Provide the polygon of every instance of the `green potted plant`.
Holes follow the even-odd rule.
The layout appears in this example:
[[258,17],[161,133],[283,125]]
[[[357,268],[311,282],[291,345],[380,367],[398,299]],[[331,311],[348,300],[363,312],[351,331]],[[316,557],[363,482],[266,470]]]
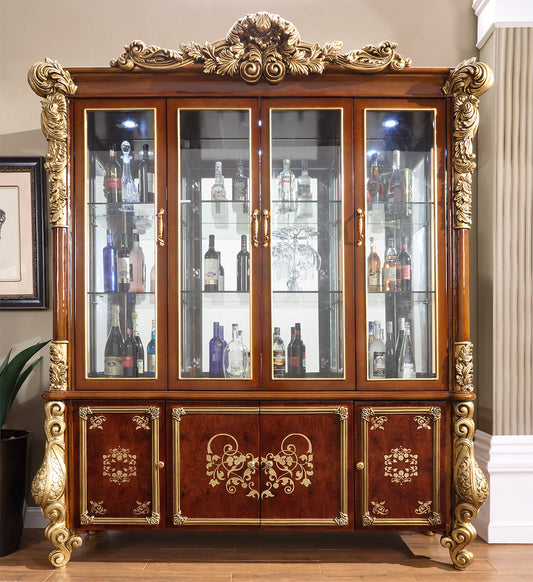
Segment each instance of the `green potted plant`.
[[33,345],[23,350],[10,359],[11,349],[0,367],[0,520],[0,557],[18,550],[23,529],[24,511],[24,501],[27,487],[28,465],[28,450],[31,433],[26,430],[15,430],[3,428],[14,400],[20,388],[36,366],[41,362],[42,357],[28,365],[29,360],[49,342],[45,341]]

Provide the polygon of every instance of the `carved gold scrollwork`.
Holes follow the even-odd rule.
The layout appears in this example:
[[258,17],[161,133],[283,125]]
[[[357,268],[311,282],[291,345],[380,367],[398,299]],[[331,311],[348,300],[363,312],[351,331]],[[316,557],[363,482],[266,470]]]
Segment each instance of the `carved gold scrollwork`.
[[455,362],[455,375],[454,390],[457,392],[473,392],[474,389],[473,380],[474,369],[473,364],[473,344],[470,342],[457,342],[454,344]]
[[203,64],[203,72],[234,77],[238,75],[246,82],[253,84],[263,79],[273,84],[281,82],[287,74],[299,76],[323,72],[327,63],[336,64],[346,69],[362,72],[376,72],[388,68],[397,71],[410,66],[411,60],[400,57],[396,52],[396,44],[386,41],[375,47],[370,45],[340,56],[342,42],[336,41],[321,44],[302,41],[295,26],[278,15],[259,12],[247,15],[236,22],[224,39],[211,43],[206,42],[203,46],[196,43],[181,44],[178,51],[145,45],[142,41],[135,41],[125,48],[125,52],[116,60],[111,61],[111,65],[127,71],[139,69],[161,71],[171,71],[196,64]]
[[44,517],[50,521],[45,531],[46,536],[56,549],[49,554],[49,562],[56,567],[66,566],[70,559],[72,550],[82,544],[82,538],[72,534],[66,526],[66,498],[65,493],[66,481],[65,432],[66,427],[65,416],[65,403],[57,401],[46,402],[45,408],[46,416],[45,425],[46,445],[44,458],[40,468],[34,477],[32,484],[32,494],[35,501],[41,508]]
[[151,427],[150,425],[150,421],[147,416],[146,416],[137,415],[132,418],[132,421],[137,425],[135,430],[139,430],[143,429],[147,431],[150,431]]
[[68,390],[68,366],[67,362],[68,350],[68,341],[62,340],[55,340],[50,343],[50,365],[49,369],[50,385],[50,390]]
[[369,511],[365,512],[362,519],[363,525],[365,527],[367,527],[372,526],[375,520],[375,518],[371,516],[369,512],[367,512]]
[[58,62],[46,58],[45,61],[37,63],[31,68],[28,74],[28,81],[33,91],[38,95],[45,98],[41,103],[42,107],[41,124],[43,133],[48,142],[48,152],[46,157],[45,168],[49,176],[50,222],[52,227],[67,227],[67,195],[66,176],[67,154],[67,109],[66,96],[74,94],[77,89],[68,72],[63,69]]
[[432,424],[430,418],[426,416],[415,416],[414,419],[415,423],[418,424],[417,429],[418,430],[424,429],[431,430],[432,426]]
[[370,418],[370,430],[378,430],[376,429],[385,430],[384,425],[388,420],[389,419],[385,416],[374,416]]
[[184,525],[187,521],[188,517],[182,515],[181,509],[180,511],[176,513],[173,517],[173,524],[176,525],[180,526]]
[[390,455],[384,455],[384,468],[385,466],[384,477],[391,477],[391,482],[401,485],[412,481],[414,477],[418,477],[418,455],[412,454],[410,449],[401,446],[390,450]]
[[137,475],[137,456],[133,454],[127,449],[119,447],[109,449],[109,454],[102,455],[103,463],[103,476],[108,477],[110,482],[121,485],[130,482],[131,478]]
[[441,537],[441,544],[449,549],[452,562],[457,569],[464,569],[473,561],[473,554],[465,547],[476,538],[476,531],[471,522],[477,515],[480,507],[485,501],[488,495],[488,485],[485,477],[475,460],[473,443],[474,427],[473,416],[474,406],[472,402],[459,402],[454,405],[454,439],[453,446],[454,468],[453,478],[454,484],[454,517],[451,530],[448,535]]
[[425,517],[428,520],[428,524],[434,526],[441,524],[441,517],[439,513],[432,510],[432,501],[428,501],[424,502],[419,500],[418,503],[419,505],[417,509],[415,509],[415,514]]
[[107,513],[107,509],[104,508],[104,500],[96,501],[89,500],[90,508],[90,513],[93,515],[104,515]]
[[181,407],[179,408],[173,408],[171,414],[173,419],[178,421],[179,423],[181,420],[181,418],[187,414],[185,409]]
[[340,512],[338,516],[334,518],[334,521],[337,525],[341,527],[345,527],[349,523],[349,519],[347,514],[342,512]]
[[385,501],[379,502],[371,501],[372,509],[372,513],[383,516],[389,514],[389,510],[385,507]]
[[[98,429],[103,430],[103,424],[107,419],[105,416],[101,415],[94,416],[92,415],[87,418],[84,419],[89,421],[89,430]],[[91,412],[89,408],[87,414],[91,414]],[[80,413],[80,417],[83,418],[81,414]]]
[[463,62],[452,71],[442,88],[443,93],[453,95],[454,99],[454,144],[453,155],[454,177],[453,183],[454,199],[454,229],[470,229],[472,224],[472,174],[476,167],[472,144],[479,125],[478,98],[492,86],[494,78],[491,69],[485,64],[475,62],[475,58]]
[[141,501],[136,501],[137,507],[133,509],[133,514],[137,515],[138,516],[142,516],[149,515],[150,513],[150,509],[151,501],[139,502]]

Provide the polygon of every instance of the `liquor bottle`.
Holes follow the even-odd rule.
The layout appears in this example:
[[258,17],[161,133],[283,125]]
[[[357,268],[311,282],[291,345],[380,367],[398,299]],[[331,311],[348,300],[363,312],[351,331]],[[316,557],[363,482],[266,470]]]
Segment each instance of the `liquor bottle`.
[[144,348],[143,344],[138,328],[138,315],[135,311],[131,314],[133,325],[133,333],[136,344],[136,377],[144,377]]
[[233,207],[235,211],[238,211],[241,204],[244,213],[246,210],[246,203],[248,199],[248,179],[244,171],[243,159],[238,159],[237,161],[235,174],[232,179],[232,195]]
[[225,345],[223,338],[223,330],[221,333],[221,327],[219,322],[213,322],[213,336],[209,343],[209,376],[213,378],[224,377],[223,361],[223,357]]
[[218,250],[217,252],[218,268],[219,268],[218,275],[218,291],[224,291],[225,287],[225,280],[224,269],[221,263],[221,254]]
[[369,211],[372,210],[372,204],[376,202],[383,202],[383,186],[378,171],[378,154],[374,153],[372,157],[370,175],[367,181],[367,207]]
[[116,145],[114,143],[109,150],[109,160],[105,168],[104,185],[104,192],[107,202],[114,203],[121,201],[121,180],[120,176],[121,172],[121,168],[118,162],[117,157]]
[[301,163],[302,167],[302,171],[297,180],[297,218],[308,218],[312,216],[312,207],[310,203],[312,199],[311,184],[311,179],[308,173],[308,161],[303,159]]
[[133,325],[131,320],[128,320],[127,327],[127,337],[123,344],[122,354],[123,372],[123,376],[126,377],[131,378],[136,376],[136,359],[137,345],[133,333]]
[[246,235],[241,235],[241,249],[237,255],[237,291],[244,292],[249,292],[249,253],[247,250],[247,239]]
[[410,331],[410,321],[405,321],[405,333],[400,352],[398,363],[398,378],[416,378],[416,372],[414,354]]
[[238,334],[238,324],[234,323],[232,325],[232,340],[225,346],[223,354],[223,359],[224,377],[229,378],[244,378],[246,369],[247,351]]
[[375,336],[375,325],[374,321],[369,321],[368,324],[368,346],[370,346]]
[[397,254],[394,245],[394,239],[389,237],[387,250],[383,270],[383,291],[388,292],[394,292],[398,290],[397,278],[398,274]]
[[375,238],[370,236],[370,241],[371,249],[367,259],[368,285],[368,292],[381,292],[381,261],[375,249]]
[[381,321],[375,321],[375,334],[374,339],[370,347],[370,378],[386,378],[386,348],[382,338]]
[[301,338],[301,328],[300,323],[295,323],[295,337],[291,351],[292,365],[293,377],[304,377],[306,373],[306,354],[305,345]]
[[225,187],[224,184],[224,177],[222,174],[222,163],[218,160],[215,164],[215,181],[211,189],[212,213],[216,228],[226,228],[228,223],[228,210],[225,201],[227,200]]
[[132,203],[139,202],[139,193],[132,176],[130,162],[133,156],[130,156],[131,146],[128,141],[123,141],[121,145],[121,149],[123,153],[121,157],[123,161],[121,184],[121,196],[122,202]]
[[283,159],[283,168],[278,177],[278,196],[280,203],[279,213],[287,213],[295,210],[296,206],[297,193],[295,176],[294,175],[290,168],[290,159]]
[[411,257],[407,249],[407,243],[404,237],[402,244],[402,251],[398,257],[398,261],[400,269],[400,290],[403,292],[411,292],[412,288],[411,281]]
[[219,265],[219,260],[217,252],[214,248],[215,235],[209,235],[209,247],[204,256],[204,291],[209,292],[213,292],[218,291]]
[[241,343],[244,347],[244,352],[245,370],[244,377],[249,378],[250,378],[250,364],[251,360],[250,353],[250,349],[244,344],[243,339],[243,335],[242,330],[238,330],[238,338]]
[[291,338],[287,346],[287,355],[286,359],[287,365],[287,373],[288,377],[294,377],[293,363],[292,356],[292,349],[294,344],[295,338],[295,327],[291,327]]
[[130,274],[131,278],[129,292],[144,292],[145,290],[146,271],[145,266],[144,254],[140,246],[138,230],[133,229],[133,243],[129,258],[130,264]]
[[104,351],[104,360],[105,366],[104,373],[105,377],[113,378],[122,377],[123,375],[123,370],[122,353],[124,341],[120,327],[120,309],[119,305],[112,305],[112,324],[106,343]]
[[151,338],[147,345],[146,351],[147,359],[147,364],[146,377],[155,377],[156,365],[156,337],[155,320],[152,320]]
[[127,233],[121,233],[121,246],[118,252],[117,268],[118,290],[120,292],[125,292],[129,291],[130,287],[131,272],[130,269],[130,252],[127,241]]
[[393,326],[393,322],[389,320],[386,323],[386,330],[385,353],[385,369],[387,378],[393,378],[397,376],[397,365],[395,357],[395,346]]
[[272,343],[273,365],[273,376],[276,378],[283,378],[285,375],[285,365],[286,361],[285,354],[285,346],[283,340],[280,335],[280,327],[274,327],[273,339]]
[[405,318],[398,318],[398,328],[395,346],[395,365],[396,375],[398,375],[398,362],[403,341],[405,333]]
[[140,202],[147,203],[153,203],[155,198],[155,187],[154,164],[149,155],[149,144],[143,144],[143,154],[141,163],[139,165],[139,194]]
[[117,251],[114,245],[112,231],[108,229],[107,232],[107,244],[103,249],[104,286],[104,292],[117,292]]
[[387,196],[387,204],[388,220],[396,220],[400,218],[402,214],[402,206],[405,204],[406,200],[405,184],[400,172],[400,150],[393,150],[393,166],[392,173],[390,178]]

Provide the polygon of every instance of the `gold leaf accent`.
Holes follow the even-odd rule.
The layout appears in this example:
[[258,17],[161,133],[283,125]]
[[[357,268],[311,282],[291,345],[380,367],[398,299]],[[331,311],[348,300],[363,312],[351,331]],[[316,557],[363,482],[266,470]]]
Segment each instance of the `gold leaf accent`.
[[419,504],[418,508],[414,510],[415,514],[419,515],[423,515],[432,512],[431,508],[432,502],[431,500],[425,502],[418,500],[418,504]]
[[346,513],[340,512],[338,516],[334,518],[334,521],[338,526],[343,527],[347,525],[348,525],[349,521],[348,515]]
[[131,454],[129,450],[121,447],[118,447],[109,449],[109,454],[105,455],[102,455],[103,463],[103,476],[108,476],[110,483],[116,483],[120,485],[130,482],[131,478],[137,475],[136,470],[136,455]]
[[145,430],[150,431],[150,420],[145,416],[137,415],[132,418],[132,420],[137,426],[136,425],[136,430],[144,429]]
[[97,415],[99,416],[91,416],[88,418],[89,422],[89,430],[96,429],[104,430],[103,429],[103,424],[107,419],[106,417],[102,415]]
[[337,408],[336,413],[339,418],[340,421],[347,420],[349,416],[349,412],[347,407],[341,406]]
[[384,41],[377,47],[372,45],[368,45],[358,50],[349,52],[345,55],[339,55],[336,60],[341,67],[360,72],[378,72],[389,68],[394,71],[400,71],[411,66],[412,60],[409,58],[403,58],[396,52],[397,44],[390,41]]
[[376,518],[372,517],[368,511],[363,515],[362,521],[364,527],[367,527],[372,526]]
[[384,465],[385,467],[384,476],[391,478],[391,482],[401,485],[405,483],[412,482],[413,478],[418,476],[418,455],[412,454],[410,449],[400,446],[391,450],[389,455],[384,455]]
[[375,413],[373,409],[369,407],[366,407],[361,409],[361,417],[365,422],[369,422],[371,417],[373,417]]
[[385,430],[383,424],[389,420],[386,416],[380,416],[378,417],[374,416],[370,418],[370,430],[376,430],[378,429]]
[[376,514],[377,515],[385,515],[389,514],[389,510],[385,508],[385,501],[379,502],[371,501],[372,507],[372,513]]
[[448,78],[442,88],[444,94],[453,95],[454,99],[453,113],[454,117],[454,144],[453,155],[454,177],[453,181],[454,211],[454,229],[470,229],[472,224],[472,174],[476,167],[475,158],[473,151],[473,141],[479,125],[479,97],[487,91],[492,86],[494,79],[492,71],[486,64],[476,62],[474,58],[463,62],[450,72]]
[[50,365],[49,370],[50,386],[50,390],[68,390],[68,341],[62,340],[55,340],[50,343]]
[[66,96],[74,94],[77,89],[68,72],[64,70],[58,62],[47,58],[42,62],[38,62],[31,68],[28,74],[28,81],[33,91],[38,95],[45,98],[41,103],[42,107],[41,122],[42,131],[48,142],[48,152],[46,157],[45,168],[49,177],[49,203],[50,222],[52,227],[67,227],[67,193],[66,178],[68,125]]
[[160,523],[160,519],[161,517],[159,513],[153,512],[151,515],[146,517],[146,522],[150,525],[159,525]]
[[454,390],[457,392],[473,392],[474,388],[473,381],[474,370],[473,363],[473,344],[470,342],[457,342],[454,344],[455,360],[455,377]]
[[430,431],[432,427],[430,418],[425,416],[416,416],[415,415],[414,420],[418,425],[417,430],[426,429]]
[[173,524],[176,525],[181,526],[185,524],[188,519],[188,517],[182,515],[182,513],[180,509],[173,517]]
[[60,401],[51,401],[46,403],[45,408],[46,417],[45,424],[46,445],[43,461],[32,482],[32,494],[35,501],[41,508],[44,517],[50,521],[45,531],[45,536],[57,548],[48,555],[51,565],[58,567],[64,566],[69,562],[73,548],[81,546],[82,542],[81,537],[72,534],[66,526],[67,513],[66,502],[66,486],[67,474],[66,470],[65,433],[66,426],[65,417],[65,403]]
[[146,515],[150,513],[150,509],[151,501],[139,502],[141,501],[136,501],[137,506],[134,510],[133,508],[133,513],[136,515],[142,516]]
[[179,421],[177,422],[181,422],[181,418],[187,414],[185,408],[179,407],[181,408],[173,408],[172,411],[171,415],[173,419]]
[[89,512],[94,515],[104,515],[107,513],[107,509],[104,508],[103,504],[103,500],[97,501],[95,501],[89,500],[90,506],[91,506]]

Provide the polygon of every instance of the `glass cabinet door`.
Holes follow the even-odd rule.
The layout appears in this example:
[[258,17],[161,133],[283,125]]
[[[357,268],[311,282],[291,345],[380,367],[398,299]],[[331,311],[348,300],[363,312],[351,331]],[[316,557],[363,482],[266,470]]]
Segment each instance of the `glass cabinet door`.
[[259,312],[253,310],[253,295],[259,292],[253,272],[250,226],[253,205],[252,186],[255,172],[251,158],[251,146],[252,108],[236,108],[232,99],[232,108],[177,108],[178,153],[178,195],[177,268],[179,312],[178,339],[179,366],[178,379],[201,379],[206,386],[210,380],[218,383],[225,380],[248,381],[255,379],[254,369],[256,365],[258,345],[253,353],[254,333],[259,331]]
[[[350,215],[351,192],[345,196],[347,170],[351,164],[351,159],[346,160],[343,139],[343,124],[352,125],[346,118],[349,114],[343,107],[278,108],[274,104],[268,113],[269,135],[269,162],[270,200],[264,220],[269,220],[269,259],[268,269],[270,294],[267,298],[270,324],[264,344],[270,347],[270,356],[263,362],[265,375],[274,387],[298,388],[298,380],[335,382],[338,388],[347,377],[345,354],[346,334],[345,322],[346,294],[345,284],[348,279],[351,290],[350,257],[346,257],[345,221]],[[325,386],[316,382],[315,388]]]
[[438,278],[437,245],[443,242],[437,239],[437,176],[436,109],[365,109],[364,114],[365,143],[366,289],[366,321],[367,343],[366,372],[366,380],[393,380],[397,382],[420,379],[435,379],[438,375],[438,315],[437,284]]
[[85,290],[83,300],[85,315],[85,379],[144,381],[158,377],[156,358],[158,343],[156,324],[157,222],[156,206],[157,190],[158,139],[156,135],[157,112],[155,108],[83,109],[84,183],[85,201],[83,233]]

